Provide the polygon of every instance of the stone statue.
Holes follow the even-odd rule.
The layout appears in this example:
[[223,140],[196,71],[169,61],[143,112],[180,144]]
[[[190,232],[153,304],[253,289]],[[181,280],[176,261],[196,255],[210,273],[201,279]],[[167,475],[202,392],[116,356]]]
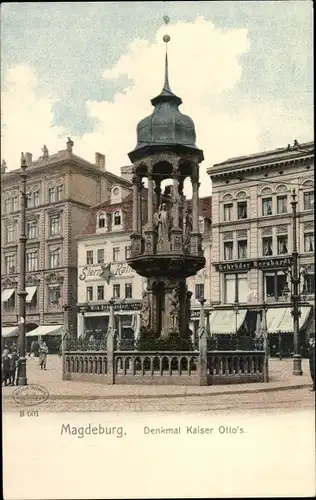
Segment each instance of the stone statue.
[[144,291],[142,295],[142,301],[140,313],[141,323],[141,327],[145,328],[145,329],[149,328],[150,324],[150,305],[148,293],[147,291]]
[[184,241],[184,245],[186,246],[190,244],[190,236],[193,229],[192,215],[190,210],[187,210],[185,214],[185,224]]
[[46,145],[44,145],[42,149],[43,154],[43,158],[47,159],[49,156],[49,154],[48,149]]
[[156,215],[156,224],[158,227],[158,242],[164,240],[169,239],[170,220],[169,213],[167,210],[167,207],[165,203],[162,203],[159,211]]
[[169,328],[173,330],[179,328],[179,308],[180,304],[178,291],[175,287],[172,292],[169,296]]
[[72,151],[73,145],[74,147],[74,142],[72,141],[70,137],[67,138],[68,140],[66,144],[67,148],[67,151],[71,153]]

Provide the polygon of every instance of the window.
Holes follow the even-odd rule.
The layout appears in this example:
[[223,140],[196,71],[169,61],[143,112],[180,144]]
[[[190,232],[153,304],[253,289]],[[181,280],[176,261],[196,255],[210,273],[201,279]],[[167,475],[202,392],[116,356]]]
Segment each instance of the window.
[[55,235],[60,234],[61,228],[61,218],[59,213],[58,215],[54,215],[49,217],[49,228],[50,234],[51,236]]
[[60,304],[61,292],[61,286],[58,284],[54,285],[48,285],[48,304],[51,305],[58,305]]
[[113,287],[113,298],[120,298],[120,284],[114,284]]
[[314,191],[310,191],[312,192],[305,192],[304,195],[304,210],[312,210],[314,207]]
[[262,237],[262,252],[263,256],[270,256],[273,254],[272,245],[272,236]]
[[310,295],[315,294],[315,277],[314,273],[309,273],[304,275],[304,289],[305,289],[307,294]]
[[99,285],[97,288],[97,300],[104,300],[104,287],[103,285]]
[[287,254],[288,252],[288,239],[287,235],[278,235],[277,238],[277,249],[278,255]]
[[37,190],[33,192],[33,200],[34,206],[39,206],[40,202],[40,192],[41,191]]
[[227,241],[229,242],[224,242],[224,260],[232,260],[233,258],[233,242],[231,241]]
[[241,202],[237,202],[237,215],[238,219],[243,219],[247,218],[247,201],[239,201]]
[[204,298],[204,285],[203,283],[201,284],[195,284],[195,298],[197,299]]
[[16,226],[15,224],[11,224],[5,227],[5,239],[6,243],[16,242]]
[[247,240],[239,240],[238,243],[238,259],[243,259],[247,258]]
[[55,203],[57,200],[57,194],[56,187],[53,187],[48,189],[48,199],[49,203]]
[[26,208],[34,207],[33,206],[33,199],[32,192],[28,192],[27,194],[26,192],[25,204],[26,202]]
[[313,252],[314,250],[314,233],[310,232],[304,234],[304,252]]
[[86,300],[87,302],[92,301],[93,301],[93,287],[91,286],[87,286],[86,289]]
[[38,226],[36,218],[35,220],[27,221],[27,237],[30,239],[36,239],[38,236]]
[[277,213],[280,214],[287,213],[288,209],[287,198],[286,194],[281,196],[277,196]]
[[125,260],[129,259],[131,255],[131,248],[132,247],[128,246],[126,247],[125,248]]
[[38,269],[38,251],[36,250],[32,251],[28,251],[26,254],[26,271],[37,271]]
[[105,226],[105,216],[104,214],[100,214],[98,217],[98,227],[100,228],[104,228]]
[[126,283],[125,286],[125,298],[127,299],[131,299],[132,297],[132,283]]
[[11,198],[7,198],[5,201],[4,209],[6,214],[8,214],[12,212],[13,210],[13,199]]
[[97,263],[102,264],[104,263],[104,249],[98,249],[97,252]]
[[113,217],[114,221],[114,225],[117,226],[117,225],[121,225],[121,213],[119,211],[115,211],[117,212],[114,212],[114,216]]
[[52,268],[56,268],[60,267],[60,248],[56,248],[54,249],[49,249],[49,267]]
[[235,303],[235,302],[242,303],[248,303],[248,280],[247,273],[237,273],[233,274],[224,274],[224,302],[228,304]]
[[265,298],[268,299],[278,301],[279,299],[283,300],[283,292],[287,279],[285,274],[281,272],[278,275],[278,271],[274,273],[264,273],[265,294]]
[[263,198],[262,201],[262,214],[263,216],[272,215],[272,197],[268,197],[270,198]]
[[120,248],[118,247],[113,247],[113,262],[118,262],[120,257]]
[[231,203],[226,203],[228,204],[224,204],[223,209],[224,221],[230,221],[232,220],[233,204]]
[[87,265],[93,265],[93,250],[87,250],[86,253],[86,261]]
[[58,185],[56,191],[56,195],[57,201],[61,201],[63,196],[63,185]]
[[5,270],[6,274],[11,274],[16,272],[16,255],[12,254],[8,255],[5,255]]

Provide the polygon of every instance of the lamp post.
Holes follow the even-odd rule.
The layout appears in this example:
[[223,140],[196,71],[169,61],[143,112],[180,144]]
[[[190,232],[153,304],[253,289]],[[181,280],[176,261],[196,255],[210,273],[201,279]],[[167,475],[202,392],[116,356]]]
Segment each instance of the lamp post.
[[264,300],[263,299],[262,312],[261,329],[261,333],[263,337],[263,341],[264,355],[265,353],[264,360],[264,382],[269,382],[268,368],[269,352],[269,343],[268,338],[267,323],[266,314],[267,310],[267,306]]
[[68,321],[68,311],[70,308],[70,306],[64,303],[63,308],[64,312],[63,321],[63,325],[62,344],[61,343],[62,351],[62,380],[66,379],[65,378],[65,363],[64,359],[65,345],[65,340],[68,335],[69,328]]
[[236,300],[233,307],[233,309],[235,313],[235,333],[237,336],[238,326],[238,320],[239,308],[239,304]]
[[[301,275],[304,276],[304,271],[299,273],[298,264],[297,235],[297,203],[296,196],[297,198],[295,188],[292,193],[292,199],[291,203],[292,209],[292,266],[286,274],[289,274],[292,290],[290,290],[287,283],[286,284],[283,290],[283,295],[286,297],[291,294],[292,311],[291,311],[293,318],[293,341],[294,345],[293,360],[293,375],[300,376],[303,374],[302,367],[301,353],[299,333],[299,318],[301,314],[299,309],[301,297],[299,286],[301,282]],[[304,289],[302,295],[304,295]]]
[[26,312],[26,299],[27,293],[25,289],[26,267],[26,187],[26,181],[27,177],[26,170],[27,167],[26,160],[24,153],[21,153],[21,169],[20,176],[21,180],[20,187],[21,200],[20,203],[21,207],[20,222],[20,235],[19,239],[20,245],[20,265],[19,288],[18,297],[19,295],[19,324],[18,322],[19,332],[18,342],[19,346],[19,356],[20,358],[17,383],[22,386],[27,385],[26,360],[26,334],[25,330]]

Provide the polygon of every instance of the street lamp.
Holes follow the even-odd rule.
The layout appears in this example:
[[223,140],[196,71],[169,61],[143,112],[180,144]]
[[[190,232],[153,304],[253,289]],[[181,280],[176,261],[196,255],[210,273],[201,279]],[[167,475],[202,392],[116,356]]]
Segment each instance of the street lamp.
[[286,299],[291,293],[292,311],[291,311],[293,318],[293,341],[294,345],[293,362],[293,375],[301,376],[303,374],[300,348],[299,327],[299,318],[301,314],[299,309],[301,298],[301,296],[306,294],[305,285],[304,281],[304,288],[301,295],[299,289],[299,286],[301,282],[301,276],[304,276],[305,272],[304,270],[300,272],[298,266],[297,234],[297,202],[296,197],[297,197],[295,189],[292,192],[292,199],[291,203],[292,209],[292,266],[286,273],[289,277],[292,290],[292,294],[290,290],[287,281],[283,290],[283,294]]
[[19,366],[17,384],[22,386],[27,385],[26,362],[26,334],[25,330],[26,312],[26,299],[27,293],[25,289],[26,273],[26,238],[27,240],[26,231],[26,181],[27,177],[26,170],[27,167],[26,160],[24,153],[21,153],[21,166],[20,179],[21,177],[20,189],[21,199],[20,204],[21,208],[20,221],[20,235],[19,239],[20,245],[20,265],[19,288],[18,297],[19,295],[19,320],[18,324],[19,330],[19,335],[18,339],[19,347]]
[[69,326],[68,323],[68,311],[71,307],[69,305],[65,304],[63,306],[64,313],[63,322],[62,344],[61,343],[62,351],[62,380],[66,379],[65,378],[65,363],[64,358],[65,344],[65,340],[68,335]]
[[235,333],[237,336],[238,326],[238,320],[239,308],[239,304],[236,300],[234,303],[233,309],[235,313]]

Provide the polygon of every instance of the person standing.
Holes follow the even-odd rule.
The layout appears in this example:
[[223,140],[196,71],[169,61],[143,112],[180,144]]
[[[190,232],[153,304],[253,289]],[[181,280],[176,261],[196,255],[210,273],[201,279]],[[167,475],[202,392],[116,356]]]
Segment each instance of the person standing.
[[2,384],[4,381],[4,385],[7,386],[9,381],[10,384],[10,367],[11,359],[10,359],[8,350],[5,350],[2,356]]
[[310,372],[313,383],[313,385],[311,391],[315,391],[315,333],[312,333],[309,340],[309,358]]
[[10,360],[10,385],[15,385],[16,379],[17,379],[16,374],[17,376],[17,371],[19,356],[17,352],[16,348],[12,350],[12,352]]
[[42,367],[40,368],[46,370],[46,365],[48,350],[47,346],[45,342],[44,342],[40,345],[39,352],[39,365]]

